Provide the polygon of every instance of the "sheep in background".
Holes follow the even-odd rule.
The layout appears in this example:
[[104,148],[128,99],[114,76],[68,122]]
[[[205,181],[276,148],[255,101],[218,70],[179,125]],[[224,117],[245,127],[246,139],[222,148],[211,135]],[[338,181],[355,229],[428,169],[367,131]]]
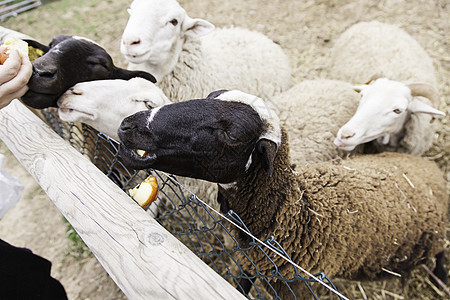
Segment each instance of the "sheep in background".
[[419,43],[403,30],[393,25],[373,21],[355,24],[345,31],[337,40],[332,50],[329,77],[357,84],[367,83],[374,79],[379,79],[369,86],[364,85],[356,88],[361,90],[362,98],[356,114],[347,124],[342,127],[336,137],[335,144],[343,149],[350,150],[359,144],[371,141],[377,152],[388,151],[402,152],[417,155],[421,155],[431,146],[436,124],[431,122],[434,117],[442,116],[445,114],[437,110],[439,106],[439,98],[433,63],[431,59]]
[[[342,81],[334,80],[319,79],[317,80],[307,80],[297,84],[288,90],[271,98],[269,104],[273,105],[290,138],[290,151],[291,161],[296,165],[303,165],[307,163],[322,162],[346,156],[346,152],[334,146],[333,141],[340,127],[346,123],[352,116],[355,112],[359,102],[360,96],[353,88],[351,84]],[[357,153],[362,151],[359,147],[351,153]]]
[[202,19],[194,19],[188,16],[184,9],[174,0],[134,0],[129,8],[130,17],[127,25],[123,33],[121,44],[121,52],[129,62],[129,69],[149,71],[158,79],[158,85],[164,92],[169,99],[175,99],[179,101],[204,97],[213,91],[225,88],[230,89],[239,89],[268,97],[288,89],[290,85],[291,73],[289,62],[281,47],[260,33],[241,28],[230,28],[214,29],[214,25]]
[[28,83],[29,91],[20,99],[27,105],[31,107],[41,109],[51,107],[56,107],[56,103],[59,97],[68,89],[77,83],[86,81],[104,79],[130,79],[134,77],[141,77],[156,83],[155,79],[151,74],[141,71],[132,71],[119,68],[114,65],[111,57],[104,49],[94,42],[85,38],[74,36],[63,36],[61,35],[54,38],[48,47],[32,40],[26,40],[30,45],[44,51],[44,55],[38,58],[33,61],[33,74]]
[[[372,280],[392,278],[392,272],[405,275],[425,259],[437,256],[437,264],[434,273],[445,282],[447,273],[443,265],[443,252],[448,201],[443,176],[435,164],[427,159],[399,153],[387,153],[357,156],[338,162],[327,162],[300,166],[296,172],[291,167],[287,137],[276,115],[259,98],[237,91],[225,91],[214,94],[215,98],[195,100],[166,105],[158,109],[136,113],[123,121],[119,130],[121,142],[120,154],[126,164],[137,169],[153,168],[182,176],[189,176],[219,183],[219,197],[222,207],[236,212],[254,235],[261,240],[273,235],[293,261],[311,273],[324,272],[327,276],[358,280]],[[290,263],[275,255],[270,259],[255,249],[247,253],[260,272],[267,275],[273,275],[274,262],[283,277],[290,278],[296,273]],[[294,297],[285,283],[271,277],[270,281],[281,299],[290,299]],[[307,297],[308,292],[302,281],[295,281],[290,285],[297,297]],[[251,278],[256,271],[250,261],[243,257],[241,262]],[[236,230],[235,236],[244,246],[252,240],[246,235]],[[144,157],[136,155],[135,148],[149,151]],[[184,124],[185,130],[178,130]]]
[[420,155],[426,151],[431,145],[434,132],[434,125],[430,124],[432,117],[437,117],[446,116],[444,113],[419,100],[411,94],[413,85],[406,85],[400,82],[390,80],[385,78],[381,78],[369,85],[364,85],[356,88],[361,91],[362,98],[357,111],[353,117],[340,129],[334,142],[334,144],[344,150],[351,151],[358,145],[375,140],[376,141],[373,145],[378,152],[386,151],[399,152],[404,152],[415,155]]

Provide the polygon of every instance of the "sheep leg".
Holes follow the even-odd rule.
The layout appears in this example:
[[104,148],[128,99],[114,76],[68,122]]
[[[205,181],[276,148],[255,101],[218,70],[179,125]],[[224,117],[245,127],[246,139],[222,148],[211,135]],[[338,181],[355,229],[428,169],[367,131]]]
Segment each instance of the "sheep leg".
[[[442,251],[435,256],[436,260],[436,265],[434,271],[433,269],[433,274],[437,276],[443,283],[447,284],[448,282],[447,272],[444,265],[445,261],[445,253],[446,252]],[[431,277],[431,282],[432,280],[433,284],[439,287],[438,283],[432,278]]]

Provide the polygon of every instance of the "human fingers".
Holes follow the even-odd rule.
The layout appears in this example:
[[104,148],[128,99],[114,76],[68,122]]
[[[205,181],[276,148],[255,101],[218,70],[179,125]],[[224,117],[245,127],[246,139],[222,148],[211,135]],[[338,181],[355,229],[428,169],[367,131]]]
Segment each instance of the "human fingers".
[[[0,85],[0,99],[4,97],[8,98],[8,95],[14,94],[18,97],[22,96],[24,92],[22,94],[21,91],[24,91],[23,87],[26,87],[31,75],[32,71],[32,66],[28,58],[22,58],[23,64],[14,78]],[[25,91],[26,93],[26,88]]]
[[0,96],[0,109],[8,105],[12,100],[20,97],[24,95],[28,89],[28,86],[23,86],[22,88],[12,93],[6,95]]
[[22,56],[22,63],[18,76],[24,76],[24,77],[27,81],[28,82],[32,74],[33,67],[28,56],[24,56],[23,58]]
[[18,73],[21,67],[22,63],[22,61],[17,50],[16,51],[15,49],[10,51],[9,56],[6,60],[3,65],[0,65],[0,84],[3,84],[9,81],[15,77]]

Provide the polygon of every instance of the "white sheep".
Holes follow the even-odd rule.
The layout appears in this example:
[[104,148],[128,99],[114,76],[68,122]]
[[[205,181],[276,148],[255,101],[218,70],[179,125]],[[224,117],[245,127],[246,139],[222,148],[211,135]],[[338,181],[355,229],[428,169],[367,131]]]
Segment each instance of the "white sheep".
[[[316,80],[306,80],[295,85],[288,90],[271,98],[271,103],[277,112],[282,123],[285,127],[290,137],[290,153],[292,161],[295,165],[303,165],[307,163],[326,161],[346,156],[346,152],[334,146],[333,141],[340,127],[344,125],[355,113],[359,102],[360,96],[349,83],[336,80],[318,79]],[[357,148],[354,152],[363,151]]]
[[61,120],[68,122],[80,122],[91,126],[101,132],[118,141],[119,139],[117,133],[121,121],[126,117],[139,111],[146,110],[166,104],[170,102],[161,90],[156,85],[149,81],[140,77],[136,77],[129,80],[114,79],[112,80],[98,80],[79,83],[66,91],[59,99],[57,103],[58,107],[58,114]]
[[336,145],[346,150],[351,150],[357,145],[371,141],[377,152],[386,151],[394,151],[420,155],[426,151],[432,144],[432,138],[435,131],[435,123],[431,122],[433,118],[446,115],[437,109],[439,105],[439,98],[432,60],[418,42],[405,31],[393,25],[373,21],[355,24],[345,31],[337,40],[332,50],[329,77],[358,84],[368,83],[374,80],[371,85],[362,85],[355,88],[360,89],[362,96],[356,115],[340,129],[335,141]]
[[[290,259],[311,273],[324,272],[327,276],[356,280],[379,280],[393,277],[393,273],[406,275],[426,258],[437,257],[435,274],[445,282],[447,275],[443,262],[445,227],[448,205],[444,179],[436,164],[424,158],[398,153],[383,153],[375,155],[360,155],[338,162],[327,162],[300,166],[297,171],[292,170],[289,155],[288,136],[274,113],[253,96],[237,91],[228,91],[213,98],[193,100],[166,105],[155,110],[139,112],[123,120],[119,132],[121,141],[120,154],[126,164],[137,169],[153,168],[181,176],[189,176],[219,183],[219,199],[222,207],[236,212],[252,234],[261,240],[274,236]],[[296,270],[289,262],[276,255],[268,255],[254,247],[243,255],[237,254],[242,267],[249,275],[262,274],[280,299],[294,299],[294,294],[299,298],[308,300],[311,296],[302,281],[284,282],[278,276],[288,279],[294,278]],[[252,238],[233,227],[234,236],[242,247],[252,242]],[[134,148],[149,151],[144,157],[136,155]],[[184,124],[184,130],[178,130]]]
[[129,69],[136,70],[142,70],[152,73],[157,79],[158,85],[172,102],[204,97],[214,90],[239,88],[251,93],[268,97],[288,89],[290,85],[291,73],[289,62],[281,47],[260,33],[241,28],[227,28],[215,29],[213,25],[206,20],[190,18],[176,0],[134,0],[129,9],[130,17],[122,36],[121,47],[121,52],[129,62]]

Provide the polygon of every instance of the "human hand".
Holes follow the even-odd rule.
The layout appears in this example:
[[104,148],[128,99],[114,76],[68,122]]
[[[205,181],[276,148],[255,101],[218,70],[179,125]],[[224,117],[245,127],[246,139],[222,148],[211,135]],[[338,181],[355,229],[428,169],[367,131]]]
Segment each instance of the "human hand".
[[17,50],[10,50],[9,56],[6,60],[3,65],[0,65],[0,109],[6,106],[14,99],[20,97],[24,95],[28,89],[27,84],[31,76],[32,72],[32,65],[27,56],[20,58],[19,54]]

